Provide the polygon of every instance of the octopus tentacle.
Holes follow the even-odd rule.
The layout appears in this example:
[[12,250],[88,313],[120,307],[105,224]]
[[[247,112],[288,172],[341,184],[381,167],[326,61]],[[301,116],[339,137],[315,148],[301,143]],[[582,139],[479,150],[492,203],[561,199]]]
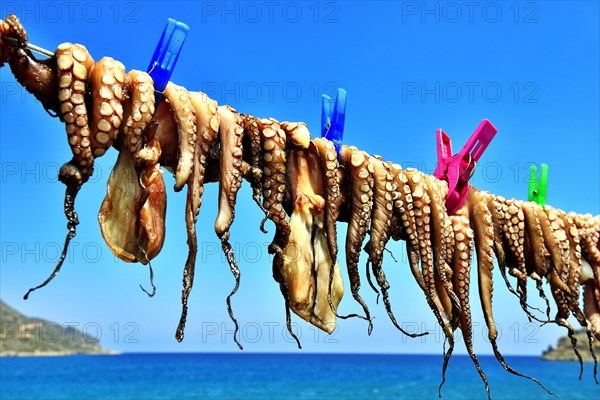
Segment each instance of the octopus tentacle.
[[546,248],[544,243],[543,234],[538,216],[534,207],[539,207],[536,203],[530,202],[523,202],[522,208],[525,219],[525,223],[526,237],[528,245],[528,251],[526,251],[526,255],[532,265],[533,269],[528,275],[535,281],[540,297],[546,302],[546,317],[550,321],[550,303],[543,289],[543,283],[542,278],[547,275],[547,271],[545,267],[545,256]]
[[178,160],[175,172],[175,180],[174,191],[180,191],[188,180],[192,170],[196,138],[196,119],[195,110],[192,104],[190,93],[183,87],[169,82],[166,87],[163,95],[171,109],[175,118],[179,135],[179,139]]
[[[155,97],[153,91],[153,80],[147,73],[136,70],[130,70],[125,77],[125,91],[130,97],[131,102],[124,102],[123,107],[123,113],[125,120],[123,127],[123,143],[125,150],[134,153],[138,151],[144,143],[145,137],[144,133],[147,132],[150,122],[155,111]],[[113,108],[110,102],[108,104],[100,107],[101,112],[103,107],[106,114],[109,106]]]
[[[448,274],[446,260],[448,258],[445,249],[439,252],[434,254],[430,231],[431,231],[431,201],[428,191],[426,180],[421,173],[412,168],[409,168],[404,171],[407,181],[406,183],[411,191],[409,201],[411,201],[415,209],[414,212],[417,229],[417,237],[420,249],[422,273],[426,285],[428,289],[428,295],[432,297],[437,297],[436,279],[435,275],[437,274],[446,294],[451,301],[456,311],[453,314],[455,320],[461,312],[460,301],[449,279]],[[436,210],[441,210],[441,201],[435,200]],[[435,227],[434,235],[441,233]],[[434,257],[437,259],[434,264]]]
[[570,263],[568,273],[568,286],[572,289],[568,300],[568,304],[571,311],[580,325],[585,331],[587,336],[590,353],[594,361],[594,378],[597,384],[597,358],[592,343],[594,342],[593,333],[588,326],[584,313],[579,306],[579,297],[580,275],[582,268],[582,261],[579,232],[572,218],[567,215],[561,210],[556,210],[558,217],[561,221],[563,226],[571,227],[565,230],[569,245]]
[[[357,273],[357,267],[359,259],[361,246],[366,236],[373,209],[374,167],[374,158],[354,147],[347,147],[343,146],[341,157],[349,172],[352,202],[352,211],[347,233],[346,250],[348,271],[350,276]],[[414,337],[420,336],[406,332],[397,322],[391,309],[388,294],[389,285],[382,270],[378,271],[372,270],[382,293],[385,307],[389,317],[395,327],[407,336]]]
[[473,350],[472,323],[469,300],[471,250],[472,252],[474,233],[470,226],[468,217],[469,213],[467,202],[457,211],[455,215],[450,216],[453,224],[455,240],[456,240],[453,259],[454,279],[454,287],[456,288],[460,303],[461,309],[459,320],[460,325],[467,350],[484,384],[489,400],[490,396],[489,387],[486,376],[479,364],[479,362]]
[[581,379],[583,372],[583,360],[577,348],[577,341],[574,329],[567,320],[570,314],[569,299],[571,290],[567,284],[568,278],[568,268],[570,263],[568,238],[555,211],[551,207],[546,207],[546,211],[539,209],[537,211],[541,224],[545,242],[550,254],[550,258],[551,268],[549,281],[553,297],[557,306],[557,314],[555,320],[558,325],[562,326],[566,329],[572,345],[573,350],[580,364],[580,372],[579,379]]
[[227,258],[232,273],[236,282],[234,287],[226,299],[229,315],[235,326],[234,339],[239,348],[243,349],[237,337],[239,327],[231,307],[231,297],[238,291],[240,279],[240,273],[231,244],[229,242],[230,234],[229,230],[235,217],[235,206],[237,195],[242,183],[242,138],[244,130],[238,115],[234,109],[228,106],[219,106],[217,110],[220,121],[219,133],[221,148],[221,156],[219,190],[219,204],[217,217],[215,223],[215,231],[221,242],[223,251]]
[[68,231],[61,255],[53,272],[42,284],[30,289],[24,296],[26,300],[30,293],[46,285],[57,275],[61,268],[71,239],[76,236],[76,227],[79,222],[74,207],[75,200],[80,188],[89,178],[93,171],[93,157],[91,149],[90,133],[87,110],[84,100],[87,79],[89,72],[93,65],[93,60],[84,46],[67,43],[63,43],[56,50],[57,67],[59,76],[59,92],[58,96],[62,118],[65,122],[68,140],[73,156],[72,160],[61,167],[59,171],[59,180],[67,186],[65,195],[64,206],[65,215],[68,221],[67,225]]
[[[453,232],[448,233],[445,229],[451,224],[446,212],[443,200],[445,196],[443,183],[433,177],[422,174],[423,186],[431,211],[431,228],[433,240],[436,244],[433,254],[434,262],[437,267],[433,271],[433,285],[431,281],[426,283],[418,267],[419,260],[418,251],[409,251],[409,261],[413,274],[424,293],[428,304],[441,327],[448,345],[448,349],[444,349],[444,359],[442,367],[442,379],[438,389],[438,394],[441,398],[441,391],[446,379],[445,375],[454,347],[454,339],[451,319],[452,315],[452,303],[444,285],[451,287],[451,282],[443,283],[439,270],[446,280],[448,278],[447,253],[448,236],[454,237]],[[418,232],[417,224],[414,209],[408,213],[406,219],[407,225],[412,227],[410,231]],[[414,193],[410,190],[409,179],[406,175],[401,180],[408,188],[409,193]],[[418,248],[420,244],[415,239],[411,247]]]
[[536,379],[521,373],[515,370],[507,364],[498,347],[497,340],[498,334],[492,311],[493,284],[494,254],[493,246],[494,240],[494,230],[492,216],[487,203],[483,197],[480,191],[473,187],[470,187],[468,195],[467,202],[473,206],[470,209],[470,219],[471,227],[474,232],[474,237],[478,269],[478,288],[481,305],[488,330],[488,337],[492,346],[496,358],[507,372],[531,380],[537,384],[550,394],[555,395]]
[[81,176],[80,184],[86,183],[93,171],[93,157],[91,148],[90,131],[88,124],[88,112],[84,98],[88,76],[93,64],[93,60],[89,55],[86,48],[80,45],[68,43],[63,43],[56,50],[57,63],[59,78],[59,91],[58,98],[61,104],[62,119],[65,121],[68,141],[74,156],[70,163],[76,168],[80,170]]
[[123,64],[109,57],[104,57],[94,64],[89,77],[94,103],[92,108],[91,133],[90,137],[91,145],[94,157],[101,157],[112,145],[114,140],[116,140],[123,117],[123,91],[125,80],[125,68]]
[[527,304],[527,272],[525,258],[525,229],[524,214],[521,207],[522,202],[512,199],[506,199],[503,204],[504,221],[503,226],[504,238],[508,246],[506,246],[508,257],[509,274],[517,278],[517,292],[521,306],[530,320],[534,319],[541,322],[538,318],[529,311],[528,308],[537,309]]
[[[62,250],[56,265],[53,271],[44,282],[34,287],[29,289],[23,297],[26,301],[32,292],[44,287],[54,279],[59,273],[67,253],[70,242],[76,235],[76,227],[79,223],[78,217],[74,207],[74,202],[80,186],[76,186],[68,185],[65,193],[64,206],[65,214],[68,221],[67,226],[68,232],[65,239]],[[72,173],[80,180],[80,172],[77,170],[70,164],[65,164],[61,169],[66,168],[73,169]]]
[[268,233],[264,228],[264,224],[268,218],[267,216],[268,212],[263,206],[261,201],[262,191],[262,179],[263,173],[261,167],[261,138],[256,119],[251,115],[241,115],[244,129],[244,133],[243,146],[249,149],[249,153],[251,177],[250,181],[253,193],[253,199],[258,206],[265,215],[260,225],[260,230],[264,233]]
[[[337,261],[338,248],[337,245],[337,235],[336,222],[339,216],[342,205],[342,197],[340,191],[340,167],[336,150],[331,141],[321,138],[317,138],[312,141],[316,148],[320,158],[321,166],[324,166],[325,172],[323,178],[326,199],[325,218],[325,224],[327,235],[327,240],[328,248],[332,261],[330,268],[330,272],[328,300],[330,307],[334,312],[337,317],[344,319],[352,317],[356,317],[368,320],[369,324],[368,332],[372,332],[372,322],[370,317],[370,313],[368,308],[358,293],[358,289],[353,286],[353,297],[360,299],[359,303],[363,308],[365,315],[352,314],[345,316],[338,315],[332,302],[331,295],[331,288],[333,284],[334,276],[334,268]],[[360,280],[357,285],[360,287]]]
[[520,299],[521,297],[513,287],[508,278],[507,269],[507,257],[505,249],[506,243],[503,227],[505,215],[504,206],[506,201],[504,197],[494,195],[486,192],[484,195],[488,204],[488,207],[491,213],[494,229],[494,250],[501,275],[509,292],[511,293]]
[[[406,245],[409,256],[409,265],[412,273],[419,286],[424,293],[427,302],[443,330],[450,343],[450,349],[453,349],[454,343],[450,326],[449,318],[443,307],[436,291],[433,291],[433,296],[431,296],[419,266],[419,244],[417,238],[417,227],[414,210],[412,203],[411,190],[407,183],[408,179],[404,174],[400,165],[396,164],[391,164],[391,171],[394,178],[394,215],[396,219],[400,219],[401,223],[392,223],[392,229],[391,234],[394,240],[400,240],[403,236],[406,240]],[[429,185],[430,190],[434,188],[434,185]]]
[[[262,207],[266,212],[266,218],[270,219],[276,225],[276,231],[272,242],[269,246],[269,253],[274,254],[273,265],[273,277],[278,284],[285,301],[286,317],[286,325],[289,333],[296,341],[299,348],[301,348],[299,340],[293,331],[291,325],[290,305],[289,301],[290,291],[281,271],[284,265],[283,250],[288,244],[290,232],[290,226],[283,207],[284,195],[286,188],[286,155],[285,151],[286,137],[280,126],[274,119],[256,119],[257,126],[259,131],[261,147],[261,158],[263,163],[261,187],[263,199]],[[263,231],[264,219],[260,226]]]
[[[370,314],[367,307],[359,293],[359,290],[361,285],[358,267],[361,245],[366,236],[368,223],[371,211],[372,185],[369,181],[370,174],[367,169],[367,156],[354,147],[342,146],[341,161],[342,167],[346,169],[349,182],[349,187],[351,203],[350,205],[351,209],[346,239],[346,262],[350,284],[351,291],[354,299],[362,306],[365,311],[365,316],[370,319]],[[368,274],[369,283],[373,286]],[[369,325],[369,332],[373,326]]]
[[589,283],[585,284],[583,293],[584,311],[587,319],[590,323],[590,329],[593,333],[596,339],[600,341],[600,304],[596,298],[594,292],[594,286]]
[[204,191],[204,182],[208,153],[210,148],[217,138],[219,130],[219,117],[217,113],[217,103],[201,92],[190,92],[192,106],[194,107],[197,120],[197,140],[195,144],[193,166],[191,173],[188,179],[188,188],[185,212],[185,217],[188,237],[187,241],[189,250],[184,269],[183,278],[182,303],[182,310],[179,323],[176,332],[176,338],[180,343],[183,339],[187,316],[188,300],[193,285],[197,252],[197,236],[195,226],[202,202],[202,195]]
[[[582,256],[589,264],[593,274],[594,284],[600,292],[600,216],[593,217],[589,214],[584,215],[580,215],[569,213],[572,217],[582,239]],[[600,302],[600,294],[599,292],[596,299]]]
[[[398,327],[391,309],[391,305],[389,301],[389,285],[382,267],[384,249],[386,244],[389,239],[389,233],[391,226],[391,220],[393,209],[393,194],[394,190],[393,179],[393,175],[379,158],[374,157],[370,157],[367,166],[367,170],[372,174],[373,184],[373,201],[372,216],[370,228],[370,246],[369,257],[374,275],[382,292],[383,301],[394,324],[399,330],[404,331]],[[424,332],[416,334],[411,334],[410,337],[417,337],[426,335],[430,332]]]
[[278,254],[272,246],[281,249],[286,246],[290,232],[289,224],[283,206],[284,196],[286,189],[286,155],[285,151],[286,141],[286,137],[279,124],[275,121],[271,119],[257,119],[258,126],[262,148],[263,173],[262,180],[262,184],[263,206],[267,213],[268,218],[273,221],[276,227],[276,231],[270,251],[272,253]]

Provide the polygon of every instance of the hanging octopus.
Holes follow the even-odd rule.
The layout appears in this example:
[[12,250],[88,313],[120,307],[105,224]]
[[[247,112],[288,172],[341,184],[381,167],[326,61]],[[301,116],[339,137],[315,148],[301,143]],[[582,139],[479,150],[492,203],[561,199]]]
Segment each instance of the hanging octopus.
[[[362,317],[372,326],[370,310],[360,295],[359,263],[364,240],[369,284],[380,295],[393,325],[404,333],[389,296],[390,285],[383,270],[383,257],[388,240],[405,240],[410,269],[449,344],[444,357],[442,381],[455,344],[454,333],[460,328],[468,352],[490,396],[487,380],[473,349],[470,291],[472,276],[477,278],[478,294],[493,351],[505,371],[540,383],[508,366],[498,347],[492,304],[494,259],[509,290],[516,296],[528,317],[542,323],[554,323],[566,329],[582,366],[573,327],[568,320],[571,315],[586,332],[593,359],[592,341],[600,339],[600,216],[582,215],[499,196],[470,187],[466,201],[454,215],[449,215],[444,204],[448,191],[447,183],[411,168],[406,169],[350,146],[342,146],[339,155],[331,142],[322,138],[312,140],[305,124],[244,115],[201,94],[169,82],[160,102],[156,103],[152,78],[142,71],[126,71],[123,64],[106,56],[96,63],[83,45],[61,43],[52,57],[38,61],[27,47],[27,32],[13,14],[0,21],[0,66],[7,62],[17,80],[42,103],[43,108],[63,120],[73,157],[60,168],[59,179],[66,185],[65,204],[68,232],[62,255],[49,278],[24,296],[47,284],[59,272],[70,241],[75,235],[78,221],[74,203],[78,192],[93,173],[95,160],[112,147],[119,152],[98,217],[103,237],[113,253],[123,261],[147,264],[160,253],[165,237],[166,188],[163,179],[163,168],[175,175],[175,192],[187,187],[185,214],[189,250],[183,274],[182,311],[175,339],[183,340],[198,248],[195,224],[200,210],[205,183],[219,182],[218,212],[214,228],[236,282],[227,300],[228,311],[236,326],[235,340],[240,348],[232,302],[241,281],[229,231],[234,221],[237,195],[244,180],[251,184],[253,198],[264,216],[260,230],[268,219],[276,226],[269,252],[273,254],[273,276],[285,300],[287,325],[291,335],[291,312],[328,333],[335,329],[337,318]],[[345,292],[339,264],[336,223],[348,223],[345,250],[351,295],[362,309],[362,315],[338,316],[337,308]],[[528,304],[527,279],[532,279],[547,308],[542,314]],[[476,272],[470,271],[473,252],[476,257]],[[548,282],[550,298],[545,294],[544,282]],[[557,308],[552,316],[550,297]]]

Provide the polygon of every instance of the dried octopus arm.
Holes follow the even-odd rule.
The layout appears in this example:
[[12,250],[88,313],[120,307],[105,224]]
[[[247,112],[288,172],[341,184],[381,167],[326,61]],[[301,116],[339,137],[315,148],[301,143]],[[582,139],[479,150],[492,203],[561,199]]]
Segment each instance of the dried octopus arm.
[[[425,282],[423,275],[419,267],[419,242],[417,238],[417,227],[414,209],[412,202],[411,188],[408,184],[408,179],[402,170],[401,166],[397,164],[390,164],[390,170],[394,178],[395,192],[393,196],[394,200],[394,212],[397,216],[396,219],[400,219],[401,225],[392,230],[392,236],[395,240],[399,240],[402,234],[406,241],[409,265],[412,273],[419,286],[424,293],[427,302],[443,330],[446,337],[449,341],[450,349],[453,349],[454,344],[452,332],[450,325],[449,315],[443,305],[438,295],[438,291],[434,290],[431,297],[429,289]],[[435,184],[428,185],[429,190],[435,190]]]
[[[341,209],[343,205],[343,198],[341,194],[340,183],[341,176],[340,171],[341,167],[338,160],[338,154],[332,142],[326,139],[318,138],[312,141],[316,148],[320,158],[320,164],[325,171],[323,175],[323,182],[325,193],[326,206],[325,209],[325,228],[327,235],[327,241],[328,251],[331,257],[331,266],[329,282],[332,288],[334,278],[338,252],[336,223],[339,217]],[[295,126],[295,129],[289,132],[289,126],[285,129],[289,137],[293,137],[301,145],[298,138],[303,136],[296,132],[302,128],[305,129],[304,124]],[[365,304],[359,302],[363,308],[366,316],[361,316],[357,314],[352,314],[345,316],[336,315],[343,319],[351,317],[359,317],[370,321],[370,317],[369,311]],[[330,297],[330,307],[334,310],[336,309]],[[371,321],[368,330],[372,329]]]
[[540,296],[546,302],[546,317],[550,320],[550,304],[543,289],[543,279],[547,274],[545,256],[547,250],[544,242],[542,229],[535,208],[539,207],[536,203],[530,202],[523,202],[522,207],[525,220],[526,245],[526,259],[532,266],[532,271],[528,271],[529,275],[536,283],[536,287]]
[[65,259],[69,244],[72,239],[76,234],[76,227],[79,223],[78,217],[74,205],[76,197],[81,187],[89,178],[93,172],[93,156],[91,151],[90,132],[88,125],[88,112],[84,103],[85,85],[89,72],[94,64],[85,47],[68,43],[62,43],[55,52],[59,81],[58,99],[60,103],[61,118],[66,124],[67,138],[73,154],[72,160],[64,164],[60,168],[58,178],[66,187],[64,203],[64,210],[67,221],[67,227],[68,231],[59,260],[50,276],[41,284],[31,289],[23,296],[26,300],[30,293],[48,284],[59,272]]
[[341,150],[340,159],[341,166],[346,169],[348,178],[350,198],[349,201],[350,215],[348,224],[345,248],[346,252],[346,262],[350,284],[350,288],[354,299],[360,304],[365,312],[365,317],[370,320],[370,313],[359,292],[361,284],[358,266],[360,255],[361,246],[366,236],[369,222],[372,210],[372,198],[373,194],[372,187],[372,177],[367,168],[368,156],[354,147],[342,146]]
[[[124,90],[131,100],[123,103],[123,116],[125,123],[122,127],[122,145],[125,151],[135,153],[143,146],[150,122],[155,111],[155,101],[153,81],[151,77],[146,73],[138,70],[130,70],[125,77],[125,86]],[[104,114],[108,115],[109,107],[113,110],[112,101],[102,103],[100,107],[100,114],[104,110]]]
[[[418,267],[418,252],[412,251],[415,260],[411,260],[409,249],[409,261],[411,269],[426,297],[427,302],[443,331],[445,338],[448,342],[448,350],[444,349],[444,359],[442,369],[442,380],[438,389],[438,395],[441,396],[441,391],[446,379],[445,374],[455,345],[453,331],[454,320],[458,318],[460,306],[456,297],[454,306],[449,294],[454,292],[451,281],[452,271],[449,265],[453,252],[448,250],[448,246],[453,247],[454,239],[454,234],[451,221],[447,214],[444,201],[447,191],[445,182],[438,180],[432,176],[421,174],[423,189],[426,191],[430,209],[430,228],[435,246],[433,254],[436,267],[433,271],[433,283],[429,279],[426,283]],[[415,227],[411,230],[417,231],[414,210],[411,210],[408,220],[412,220]],[[404,176],[403,182],[409,189],[410,194],[409,178]],[[414,185],[413,171],[409,171],[410,179]],[[413,246],[420,246],[416,242]]]
[[494,251],[493,249],[494,235],[494,230],[492,216],[485,198],[477,188],[470,187],[467,199],[466,201],[470,204],[470,221],[474,234],[475,247],[477,256],[478,282],[478,290],[483,313],[488,329],[488,337],[495,355],[497,359],[505,370],[512,374],[526,378],[536,383],[549,393],[553,395],[553,393],[549,391],[536,379],[523,374],[515,370],[508,365],[499,350],[497,342],[498,333],[494,319],[492,303],[493,289]]
[[308,149],[310,145],[311,141],[311,136],[309,131],[305,123],[301,122],[291,122],[285,121],[280,123],[280,127],[285,133],[287,142],[298,148],[304,149]]
[[92,89],[93,107],[92,105],[91,133],[90,137],[91,145],[94,157],[100,157],[111,147],[117,138],[123,117],[123,91],[125,80],[125,68],[123,64],[109,57],[104,57],[95,64],[91,71],[89,79],[89,83]]
[[597,289],[596,299],[600,302],[600,215],[592,218],[591,214],[581,215],[569,213],[573,218],[582,238],[582,256],[589,266],[592,272],[592,279],[594,279],[594,284]]
[[[420,249],[422,275],[428,291],[427,295],[433,299],[438,298],[442,299],[447,296],[450,300],[452,305],[455,309],[451,314],[447,309],[445,313],[448,316],[454,315],[454,321],[461,311],[460,301],[450,280],[449,273],[446,266],[446,261],[452,253],[447,254],[438,247],[439,252],[434,253],[431,230],[431,201],[426,180],[421,173],[412,168],[408,168],[404,172],[407,180],[407,184],[411,191],[408,201],[412,203],[417,229],[417,237]],[[439,280],[444,290],[441,292],[435,282]],[[439,202],[436,202],[436,210],[441,212]],[[436,217],[436,222],[443,224],[442,219]],[[434,235],[440,233],[435,227]],[[448,304],[442,300],[441,305]],[[437,259],[434,265],[434,257]]]
[[574,222],[572,217],[568,216],[563,210],[556,210],[559,219],[562,223],[563,227],[570,227],[569,229],[564,228],[569,245],[570,264],[569,266],[567,284],[571,288],[571,292],[568,301],[569,308],[580,325],[586,331],[590,353],[594,361],[594,377],[597,384],[597,359],[592,344],[594,340],[592,331],[589,327],[584,313],[579,306],[579,299],[580,277],[583,267],[579,232]]
[[193,285],[197,252],[196,220],[200,210],[204,188],[204,177],[209,149],[217,137],[219,129],[219,119],[217,113],[217,103],[201,92],[190,92],[191,103],[194,108],[197,121],[197,138],[194,151],[193,167],[188,180],[188,189],[186,199],[185,215],[188,249],[188,256],[184,267],[182,297],[182,311],[176,333],[176,340],[182,342],[187,318],[188,300]]
[[392,174],[379,158],[370,157],[367,166],[367,170],[372,174],[373,184],[373,208],[370,229],[370,236],[369,257],[374,275],[382,292],[383,301],[389,316],[396,327],[405,334],[411,337],[417,337],[426,335],[430,332],[425,332],[417,334],[408,333],[400,328],[392,311],[391,304],[389,300],[389,291],[390,286],[382,269],[383,257],[383,253],[390,236],[391,222],[393,210],[393,195],[394,191],[393,178]]
[[185,88],[169,82],[166,87],[164,93],[164,97],[171,109],[175,118],[179,135],[179,146],[177,166],[175,172],[175,191],[180,191],[188,180],[192,170],[196,138],[196,119],[195,110],[192,104],[190,94]]
[[497,350],[496,338],[498,334],[494,320],[492,308],[493,282],[494,256],[493,249],[494,233],[491,213],[486,202],[482,197],[479,191],[473,187],[470,187],[467,200],[471,206],[470,211],[470,221],[474,234],[475,246],[477,258],[478,274],[478,290],[484,316],[488,330],[488,336],[496,354]]
[[507,256],[506,262],[509,268],[509,274],[517,278],[517,295],[520,301],[520,305],[530,319],[534,319],[538,321],[540,320],[527,309],[531,307],[527,304],[527,272],[525,256],[525,217],[522,208],[522,202],[514,199],[507,199],[502,202],[503,212],[504,217],[503,226],[504,239],[506,244],[505,248]]
[[470,281],[470,270],[471,254],[473,245],[474,233],[470,226],[468,215],[470,214],[469,207],[469,203],[465,202],[455,215],[450,216],[454,230],[455,244],[453,259],[453,285],[456,289],[460,304],[461,311],[458,317],[466,348],[480,376],[484,383],[488,398],[491,398],[486,375],[480,367],[478,359],[473,350],[473,343],[472,320],[469,301]]
[[[447,245],[453,243],[444,236],[453,237],[454,235],[449,235],[444,233],[450,233],[444,229],[451,226],[451,222],[448,216],[444,200],[447,191],[440,182],[432,176],[421,174],[421,178],[423,181],[423,186],[427,191],[430,202],[431,227],[433,248],[433,252],[436,270],[446,272],[441,275],[442,280],[450,267],[448,266],[449,258]],[[456,298],[455,300],[455,306],[458,306]]]
[[235,110],[228,106],[219,106],[217,110],[220,122],[220,128],[219,133],[221,148],[220,179],[219,184],[219,199],[218,212],[215,223],[215,231],[221,242],[223,251],[227,258],[232,273],[236,282],[234,287],[227,298],[227,304],[230,317],[235,324],[234,340],[240,349],[243,349],[236,336],[239,328],[231,307],[231,297],[238,291],[240,279],[240,271],[234,256],[233,248],[229,242],[230,234],[229,230],[235,217],[235,206],[237,195],[242,183],[242,146],[243,128],[239,117]]
[[61,169],[58,176],[67,183],[74,180],[73,185],[80,185],[86,182],[93,172],[93,157],[91,148],[90,131],[88,124],[88,111],[84,99],[87,79],[94,63],[86,48],[80,45],[68,43],[63,43],[57,48],[56,53],[59,81],[59,87],[58,96],[62,118],[65,121],[68,141],[73,153],[73,158],[70,164],[79,171],[78,175],[71,173],[71,169]]
[[[408,182],[413,191],[413,199],[422,197],[422,200],[417,200],[416,204],[421,210],[414,211],[416,215],[423,214],[426,221],[422,229],[421,250],[423,261],[423,254],[429,254],[422,266],[428,279],[428,285],[430,296],[435,289],[439,298],[446,311],[446,315],[452,320],[450,324],[455,325],[461,312],[460,302],[452,282],[452,276],[453,272],[451,267],[453,251],[447,249],[453,249],[455,240],[451,219],[447,217],[447,213],[444,202],[447,192],[447,186],[445,182],[425,178],[425,175],[413,169],[407,170]],[[428,179],[436,190],[431,191],[433,196],[429,196],[427,183]],[[421,196],[421,187],[426,192]],[[434,248],[432,243],[439,240]],[[431,255],[436,260],[433,265]],[[418,226],[420,218],[416,218]],[[431,239],[433,230],[433,242]]]
[[584,287],[583,294],[584,312],[588,321],[590,322],[590,328],[594,335],[597,340],[600,340],[600,304],[596,298],[594,291],[594,286],[591,284],[586,284]]
[[537,210],[538,217],[541,223],[545,243],[550,253],[551,272],[548,280],[551,288],[552,295],[555,301],[557,308],[557,313],[555,318],[555,322],[566,329],[572,345],[573,350],[580,364],[580,372],[579,379],[581,379],[583,372],[583,360],[577,348],[577,340],[575,336],[575,330],[568,321],[571,311],[569,305],[569,300],[571,296],[571,290],[568,285],[568,269],[570,264],[569,247],[568,239],[555,210],[547,206],[545,211],[541,208]]
[[431,229],[434,247],[435,272],[434,278],[440,303],[445,311],[444,318],[457,318],[458,313],[460,313],[460,306],[451,282],[452,270],[450,267],[453,251],[448,250],[454,248],[454,236],[451,220],[447,214],[444,200],[447,193],[447,183],[438,180],[432,176],[422,174],[424,185],[429,194],[431,213]]
[[580,364],[580,370],[579,379],[581,379],[583,372],[583,360],[577,348],[577,340],[575,336],[575,331],[571,324],[567,320],[570,315],[570,311],[568,303],[568,296],[562,288],[560,284],[560,279],[552,277],[549,281],[551,292],[557,306],[557,313],[554,321],[560,326],[564,327],[567,331],[568,336],[571,342],[572,348]]
[[286,144],[286,137],[278,122],[271,119],[257,119],[262,151],[262,160],[263,164],[262,173],[262,181],[261,185],[262,189],[263,201],[262,205],[267,212],[267,217],[276,225],[276,233],[269,250],[271,253],[275,253],[279,262],[281,250],[287,245],[290,229],[283,206],[284,196],[286,192],[286,166],[287,158],[285,150]]
[[505,250],[506,242],[504,239],[505,235],[503,229],[505,214],[503,207],[506,200],[502,196],[498,196],[485,192],[483,194],[487,202],[491,214],[494,228],[494,250],[500,273],[509,291],[517,297],[520,298],[520,294],[513,288],[508,278],[507,270],[507,255]]
[[267,233],[263,226],[267,219],[267,211],[263,206],[261,202],[262,190],[262,179],[263,173],[261,167],[261,139],[257,121],[252,115],[242,115],[242,121],[244,129],[243,147],[249,149],[248,153],[250,172],[251,173],[249,177],[253,192],[253,200],[266,215],[261,224],[261,230],[263,233]]
[[[569,266],[568,245],[566,242],[566,232],[559,233],[561,230],[557,222],[551,222],[556,220],[556,214],[552,211],[547,213],[540,206],[536,211],[541,226],[545,244],[550,254],[551,267],[549,281],[556,288],[567,293],[571,291],[562,278],[563,272]],[[549,219],[552,214],[553,220]]]

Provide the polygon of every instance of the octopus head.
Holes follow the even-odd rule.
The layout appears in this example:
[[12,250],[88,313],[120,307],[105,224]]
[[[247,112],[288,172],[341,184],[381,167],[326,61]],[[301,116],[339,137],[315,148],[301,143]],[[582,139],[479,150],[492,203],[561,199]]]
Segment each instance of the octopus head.
[[[333,261],[327,245],[327,236],[324,223],[326,202],[323,196],[322,175],[313,148],[306,150],[299,150],[292,152],[288,164],[294,196],[294,209],[290,218],[290,234],[288,244],[283,250],[284,263],[283,261],[282,275],[288,289],[288,298],[292,311],[315,326],[331,334],[335,328],[336,311],[343,294],[343,285],[338,264]],[[331,296],[331,306],[328,300]]]

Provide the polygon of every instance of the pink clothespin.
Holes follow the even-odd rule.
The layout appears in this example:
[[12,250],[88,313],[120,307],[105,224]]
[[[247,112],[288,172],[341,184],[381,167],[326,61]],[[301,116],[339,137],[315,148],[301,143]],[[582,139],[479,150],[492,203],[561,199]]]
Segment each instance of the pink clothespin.
[[479,125],[475,131],[458,154],[452,156],[452,148],[450,139],[443,130],[439,129],[436,133],[438,160],[438,164],[434,174],[436,178],[448,181],[448,194],[446,198],[446,206],[449,215],[453,215],[463,205],[468,193],[469,184],[468,182],[472,175],[475,165],[497,132],[497,129],[493,126],[489,120],[485,119]]

